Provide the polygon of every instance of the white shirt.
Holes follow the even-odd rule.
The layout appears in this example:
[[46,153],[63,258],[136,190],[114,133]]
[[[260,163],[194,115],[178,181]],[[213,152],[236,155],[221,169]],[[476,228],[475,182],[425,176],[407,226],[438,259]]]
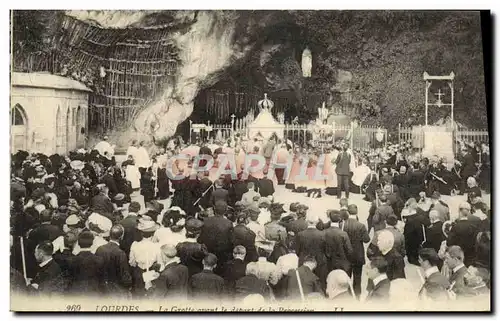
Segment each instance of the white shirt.
[[180,231],[175,233],[168,227],[162,227],[157,230],[154,235],[153,240],[159,244],[160,246],[163,245],[167,244],[176,245],[182,242],[186,239],[185,234],[185,228]]
[[424,271],[425,278],[429,278],[430,276],[431,275],[435,273],[439,273],[439,270],[437,266],[434,266]]
[[355,185],[357,186],[361,186],[366,178],[370,173],[371,172],[370,168],[366,165],[362,164],[354,169],[353,174],[352,180]]
[[114,149],[112,145],[106,141],[102,141],[98,143],[94,148],[96,150],[103,156],[104,156],[107,151],[109,157],[114,155]]
[[128,158],[128,156],[132,156],[135,161],[137,151],[138,151],[137,147],[133,146],[129,146],[126,153],[126,157]]
[[384,274],[386,273],[382,274],[373,279],[373,282],[374,286],[377,286],[379,283],[388,278],[386,274]]
[[463,263],[459,265],[454,268],[453,269],[453,273],[455,273],[460,269],[465,266]]
[[263,226],[271,221],[271,215],[268,209],[263,208],[259,209],[261,210],[257,220],[259,224]]
[[250,221],[246,226],[252,231],[256,234],[255,242],[261,242],[265,241],[265,227],[257,222],[253,221]]
[[128,165],[126,168],[126,174],[125,172],[126,178],[126,180],[130,182],[131,184],[132,189],[140,188],[140,180],[141,176],[139,171],[137,167],[134,165]]
[[145,238],[139,242],[136,241],[132,243],[130,251],[130,257],[129,262],[130,266],[134,267],[138,267],[143,270],[147,270],[156,262],[161,262],[161,258],[160,247],[158,243],[153,243],[151,238]]
[[139,147],[136,153],[135,165],[140,168],[140,167],[147,168],[151,165],[151,163],[148,152],[147,151],[144,147]]

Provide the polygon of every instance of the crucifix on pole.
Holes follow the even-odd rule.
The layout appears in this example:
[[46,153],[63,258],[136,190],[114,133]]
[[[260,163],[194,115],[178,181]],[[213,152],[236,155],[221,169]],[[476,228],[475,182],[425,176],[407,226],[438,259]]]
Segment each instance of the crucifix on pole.
[[[435,106],[439,107],[446,106],[451,106],[451,122],[453,127],[454,125],[454,79],[455,75],[452,71],[449,76],[431,76],[425,71],[423,76],[426,83],[425,96],[425,125],[428,126],[428,110],[429,106]],[[438,97],[436,102],[434,103],[429,102],[429,89],[431,85],[433,80],[447,81],[451,92],[451,103],[443,103],[442,98],[445,94],[441,92],[441,89],[439,89],[438,94],[433,94]]]

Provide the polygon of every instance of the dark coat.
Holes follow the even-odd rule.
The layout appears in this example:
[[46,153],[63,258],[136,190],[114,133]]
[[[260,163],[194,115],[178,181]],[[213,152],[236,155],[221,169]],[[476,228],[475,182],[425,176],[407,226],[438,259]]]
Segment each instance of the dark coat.
[[464,263],[467,267],[473,263],[476,256],[475,249],[475,242],[477,235],[479,232],[479,226],[474,222],[470,220],[458,220],[455,224],[450,231],[448,236],[447,243],[448,246],[456,245],[460,246],[464,253]]
[[335,160],[336,168],[335,170],[337,175],[349,175],[351,171],[350,167],[348,166],[350,165],[351,157],[349,153],[342,151],[338,154],[336,161]]
[[299,264],[302,264],[305,257],[308,256],[313,256],[316,258],[318,265],[326,264],[327,260],[325,253],[326,249],[326,245],[324,233],[323,231],[320,231],[314,228],[307,228],[297,234],[295,245],[296,247],[296,253],[299,258]]
[[286,292],[286,297],[292,299],[300,299],[301,297],[296,271],[298,271],[303,291],[305,297],[312,293],[319,293],[324,294],[321,286],[319,278],[306,266],[302,265],[296,270],[290,270],[288,273],[288,282]]
[[167,265],[163,271],[160,274],[159,278],[153,282],[154,290],[154,296],[158,298],[181,299],[186,300],[187,298],[189,279],[189,272],[188,268],[184,265],[179,263],[172,263]]
[[468,270],[466,266],[465,266],[461,268],[456,272],[450,271],[451,275],[450,276],[450,284],[454,284],[453,285],[452,291],[460,298],[461,297],[469,297],[474,295],[474,294],[473,290],[468,287],[467,286],[465,282],[465,275],[467,274]]
[[368,294],[366,298],[366,302],[378,303],[387,302],[389,302],[388,301],[390,297],[390,286],[391,284],[389,279],[384,279],[373,288]]
[[219,257],[219,254],[224,253],[228,256],[232,251],[232,238],[233,224],[229,220],[224,217],[220,216],[211,217],[205,218],[201,233],[198,239],[199,242],[206,245],[207,248],[210,253],[214,253],[219,259],[219,265],[227,261],[223,258]]
[[436,250],[436,252],[440,252],[439,251],[441,244],[446,238],[442,231],[443,222],[439,221],[434,223],[430,226],[426,228],[426,241],[423,245],[424,248],[432,248]]
[[50,224],[42,224],[29,233],[29,237],[28,238],[32,241],[35,246],[45,241],[49,241],[52,242],[57,238],[63,234],[61,230],[58,226]]
[[299,218],[295,220],[286,225],[287,231],[290,231],[294,233],[294,235],[297,235],[302,231],[306,230],[308,227],[308,225],[304,218]]
[[244,193],[248,192],[247,184],[243,181],[237,181],[233,183],[232,188],[232,197],[234,201],[235,202],[240,201]]
[[230,295],[234,294],[235,289],[236,281],[242,278],[246,275],[246,269],[247,263],[239,259],[233,259],[225,264],[222,275],[225,281],[225,287]]
[[103,277],[105,289],[105,292],[111,295],[116,294],[121,294],[127,290],[132,284],[132,279],[126,253],[120,248],[118,244],[110,242],[99,247],[95,254],[103,259],[104,264]]
[[259,180],[259,193],[262,197],[266,197],[274,194],[275,190],[274,188],[273,181],[267,178],[263,178]]
[[40,268],[38,272],[31,282],[33,284],[38,284],[38,293],[45,295],[55,295],[62,294],[64,291],[63,281],[62,276],[62,272],[59,266],[54,259],[44,266]]
[[59,266],[60,267],[62,272],[69,272],[70,261],[75,257],[70,249],[65,249],[61,252],[59,251],[53,254],[53,258]]
[[211,205],[214,206],[216,202],[220,200],[228,202],[229,198],[229,191],[223,188],[217,188],[213,191],[212,192],[210,202]]
[[112,197],[117,194],[118,194],[118,189],[116,183],[116,182],[113,176],[109,174],[105,174],[101,179],[102,183],[106,185],[107,188],[108,186],[109,191],[109,195]]
[[462,163],[462,167],[460,173],[461,177],[465,179],[476,174],[477,170],[477,168],[475,164],[476,162],[473,155],[471,153],[467,153],[463,158]]
[[109,217],[110,216],[111,216],[114,211],[113,203],[111,202],[110,198],[105,195],[101,194],[99,194],[91,198],[90,205],[90,207],[93,211]]
[[347,234],[351,243],[353,251],[352,259],[351,263],[358,266],[365,264],[365,254],[364,243],[369,243],[370,239],[365,225],[351,218],[350,218],[343,222],[343,229]]
[[180,259],[182,264],[188,268],[189,275],[190,277],[195,274],[200,273],[203,269],[202,261],[205,256],[208,252],[206,246],[202,244],[197,243],[185,242],[180,242],[176,247],[177,255]]
[[387,273],[386,273],[390,281],[400,278],[406,278],[404,269],[405,265],[403,257],[396,250],[392,249],[389,252],[382,256],[386,259],[388,265],[387,268]]
[[429,276],[426,280],[419,293],[419,296],[423,295],[425,289],[425,296],[433,300],[442,300],[448,298],[447,289],[449,288],[450,284],[446,277],[442,273],[436,272]]
[[245,261],[247,262],[254,261],[258,261],[258,255],[257,250],[255,246],[255,241],[256,235],[254,232],[244,225],[238,224],[240,225],[235,226],[233,230],[232,237],[232,246],[233,248],[238,245],[244,246],[246,250],[246,254]]
[[82,295],[86,296],[99,294],[103,284],[104,268],[104,259],[88,251],[82,251],[71,260],[70,267],[70,272],[72,279],[69,288],[70,295]]
[[374,230],[374,231],[378,231],[383,229],[387,226],[385,221],[389,216],[394,215],[394,211],[392,207],[388,204],[382,204],[376,208],[373,217],[372,222]]
[[352,245],[346,232],[337,227],[331,227],[325,230],[325,252],[328,262],[328,267],[330,271],[336,269],[341,269],[349,273],[351,265],[350,263],[353,253]]
[[406,252],[408,259],[411,264],[419,265],[418,260],[418,251],[421,246],[424,239],[422,226],[428,226],[430,223],[428,218],[423,214],[416,214],[409,216],[407,216],[407,220],[404,227],[404,232],[403,232],[405,239]]
[[192,298],[206,301],[207,300],[219,300],[223,298],[224,292],[224,279],[210,271],[204,270],[199,273],[192,276],[189,282],[190,289],[190,293]]
[[139,219],[137,215],[129,215],[118,223],[123,226],[124,230],[124,234],[123,239],[120,243],[120,247],[126,254],[128,258],[128,254],[129,256],[131,246],[134,241],[140,241],[140,233],[137,229],[137,225]]
[[235,281],[235,293],[237,298],[242,299],[249,295],[254,294],[258,294],[262,295],[266,299],[270,299],[270,289],[267,284],[266,281],[258,278],[254,275],[247,275]]

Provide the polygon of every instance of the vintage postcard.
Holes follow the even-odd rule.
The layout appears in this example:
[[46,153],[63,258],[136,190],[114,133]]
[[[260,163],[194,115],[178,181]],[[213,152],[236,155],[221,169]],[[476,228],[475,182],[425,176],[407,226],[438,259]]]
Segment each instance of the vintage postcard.
[[488,88],[490,62],[490,12],[474,11],[204,10],[11,10],[10,165],[10,282],[12,311],[182,312],[447,311],[491,311],[491,170],[488,119],[492,100]]

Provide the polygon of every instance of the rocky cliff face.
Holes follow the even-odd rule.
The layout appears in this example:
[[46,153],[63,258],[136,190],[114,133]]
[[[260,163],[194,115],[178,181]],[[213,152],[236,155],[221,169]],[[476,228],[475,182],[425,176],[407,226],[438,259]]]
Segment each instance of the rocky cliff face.
[[132,26],[137,27],[162,23],[161,19],[167,19],[182,23],[191,19],[192,22],[187,30],[173,32],[170,37],[179,49],[179,57],[182,62],[174,82],[165,87],[161,95],[153,102],[144,108],[136,117],[133,128],[129,128],[126,133],[110,134],[121,140],[126,139],[137,138],[146,140],[159,139],[172,136],[180,123],[189,117],[193,110],[194,99],[201,89],[216,82],[230,66],[243,62],[252,50],[262,45],[262,32],[279,21],[275,12],[235,11],[173,11],[166,15],[153,11],[132,12],[128,11],[73,11],[67,13],[79,19],[96,22],[107,28],[124,28]]

